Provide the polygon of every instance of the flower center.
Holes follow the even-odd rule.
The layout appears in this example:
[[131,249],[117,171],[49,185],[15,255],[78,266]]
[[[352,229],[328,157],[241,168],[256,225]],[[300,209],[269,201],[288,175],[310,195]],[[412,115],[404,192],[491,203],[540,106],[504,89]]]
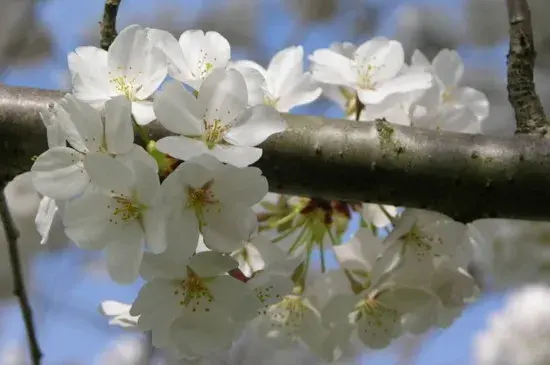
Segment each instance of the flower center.
[[[197,62],[195,72],[191,73],[193,77],[195,77],[199,78],[203,80],[209,75],[214,68],[214,64],[211,62],[207,61],[208,55],[203,49],[201,49],[199,58]],[[214,61],[216,61],[216,58],[214,58]]]
[[448,88],[443,92],[442,97],[442,99],[443,103],[447,104],[451,104],[455,102],[455,98],[453,95],[453,90],[452,90]]
[[431,253],[432,249],[432,243],[435,239],[427,235],[420,229],[415,224],[409,232],[404,236],[405,244],[413,249],[418,259],[421,260],[425,259]]
[[112,215],[109,221],[112,223],[117,224],[121,221],[126,223],[135,219],[140,219],[143,211],[148,208],[147,206],[138,201],[136,198],[124,196],[125,195],[121,194],[120,195],[112,197],[114,204],[108,206],[109,209],[113,209]]
[[173,295],[179,298],[179,305],[191,309],[194,313],[199,309],[203,309],[204,311],[209,312],[211,308],[211,303],[213,302],[214,298],[210,291],[201,278],[197,275],[188,267],[187,270],[187,277],[179,283],[178,287],[174,290]]
[[361,89],[370,90],[375,90],[376,86],[376,83],[372,81],[372,73],[378,68],[370,64],[362,64],[357,68],[358,78],[358,84]]
[[268,314],[271,319],[271,327],[275,329],[286,329],[291,335],[295,335],[301,326],[307,308],[303,303],[300,297],[290,295],[292,296],[287,296],[280,302],[274,305],[268,313]]
[[209,209],[209,206],[214,206],[218,204],[219,200],[217,199],[212,191],[212,187],[214,182],[215,181],[211,180],[207,182],[200,188],[194,188],[190,186],[187,187],[187,193],[188,199],[187,204],[187,208],[193,209],[195,212],[199,221],[199,225],[202,227],[205,223],[203,218],[204,210]]
[[381,304],[374,298],[367,298],[359,303],[356,315],[356,322],[362,319],[367,321],[369,327],[381,328],[385,327],[388,319],[395,324],[399,317],[398,312],[392,309],[388,308]]
[[135,94],[142,88],[142,85],[138,85],[135,78],[130,79],[126,76],[120,75],[122,76],[111,77],[110,82],[120,94],[124,95],[128,100],[132,101],[136,100]]
[[213,149],[217,144],[221,143],[226,132],[228,131],[229,127],[225,125],[219,119],[215,119],[213,124],[209,124],[206,120],[203,120],[205,131],[202,137],[202,139],[209,149]]

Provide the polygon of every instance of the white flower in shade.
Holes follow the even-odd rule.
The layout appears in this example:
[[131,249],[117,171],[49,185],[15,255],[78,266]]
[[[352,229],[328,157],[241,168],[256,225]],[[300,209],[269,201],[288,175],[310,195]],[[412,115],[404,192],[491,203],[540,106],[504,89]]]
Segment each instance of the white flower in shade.
[[279,112],[287,112],[294,107],[310,103],[316,100],[321,95],[321,88],[313,81],[309,72],[303,72],[303,60],[304,54],[302,46],[292,46],[284,49],[275,54],[268,66],[267,70],[258,64],[252,61],[237,61],[231,67],[236,69],[244,75],[249,95],[249,105],[266,104],[274,106]]
[[167,129],[179,135],[166,137],[159,140],[156,146],[160,151],[182,160],[186,160],[202,154],[209,154],[224,162],[240,167],[247,166],[257,161],[262,156],[262,149],[255,147],[264,141],[271,135],[285,130],[286,124],[279,114],[271,105],[257,105],[248,109],[247,88],[243,77],[237,70],[217,70],[208,77],[202,85],[197,98],[185,88],[183,84],[174,81],[167,84],[165,88],[157,94],[154,105],[159,122]]
[[130,311],[131,305],[124,303],[112,300],[108,300],[101,302],[99,309],[100,313],[106,316],[111,318],[108,323],[111,325],[118,326],[130,330],[137,330],[138,316],[134,316],[130,315]]
[[139,125],[145,125],[155,119],[151,101],[146,100],[156,91],[167,76],[167,65],[165,57],[161,51],[155,48],[145,29],[138,25],[131,25],[121,30],[107,51],[91,46],[77,48],[68,55],[68,62],[72,77],[74,95],[79,99],[99,106],[115,96],[122,95],[132,102],[132,114]]
[[305,296],[291,294],[281,298],[283,299],[267,308],[263,309],[261,315],[257,318],[255,323],[258,334],[265,341],[275,348],[287,348],[297,342],[303,343],[311,350],[317,353],[323,354],[321,347],[327,331],[323,328],[319,311],[318,311]]
[[172,78],[185,83],[197,90],[201,87],[202,82],[208,77],[213,70],[226,68],[231,58],[231,50],[229,42],[219,33],[212,31],[205,32],[201,30],[189,30],[180,35],[179,42],[175,39],[173,35],[166,31],[157,29],[149,29],[149,35],[156,47],[163,51],[169,63],[168,73]]
[[108,271],[112,279],[120,283],[131,283],[137,278],[145,243],[152,252],[159,253],[166,249],[165,228],[165,212],[160,199],[160,184],[157,171],[148,164],[138,160],[126,164],[104,154],[96,154],[88,157],[88,172],[94,185],[90,186],[82,195],[68,202],[65,208],[63,220],[66,234],[78,247],[88,249],[105,249]]
[[463,268],[455,265],[454,261],[446,259],[437,263],[436,269],[426,289],[433,294],[433,299],[417,311],[412,313],[408,313],[403,316],[403,327],[409,332],[417,334],[423,333],[427,331],[433,326],[445,328],[450,326],[454,320],[460,315],[467,304],[473,301],[479,293],[479,291],[472,276]]
[[550,360],[550,348],[547,343],[550,336],[550,309],[548,305],[550,298],[550,288],[542,283],[524,287],[514,292],[510,295],[504,308],[491,315],[487,328],[482,332],[478,334],[475,340],[475,357],[478,365],[541,365],[548,364]]
[[460,87],[459,85],[464,73],[464,64],[459,54],[455,51],[444,49],[439,52],[430,64],[424,55],[417,50],[413,56],[411,68],[420,69],[432,72],[434,79],[432,86],[420,100],[413,113],[413,125],[426,128],[436,128],[444,130],[467,133],[481,133],[481,122],[489,116],[489,103],[487,97],[481,92],[470,87]]
[[251,230],[251,223],[256,227],[257,221],[251,208],[266,195],[268,187],[267,180],[261,174],[260,170],[252,167],[240,168],[230,165],[225,165],[210,155],[201,155],[178,166],[164,181],[161,186],[164,205],[169,209],[169,217],[167,221],[167,241],[174,244],[184,257],[189,257],[196,251],[199,232],[203,235],[205,245],[213,250],[229,253],[241,248],[244,240],[248,240]]
[[80,194],[87,188],[90,182],[90,178],[86,169],[86,158],[97,153],[103,154],[136,156],[147,154],[141,147],[133,144],[134,135],[130,117],[130,103],[122,96],[114,98],[106,102],[104,114],[88,104],[78,100],[68,93],[60,102],[61,107],[53,117],[59,123],[70,146],[55,146],[42,153],[35,161],[31,169],[34,175],[33,182],[38,192],[51,198],[61,200],[71,198]]
[[466,226],[442,214],[434,212],[415,209],[406,209],[395,224],[394,228],[384,241],[385,250],[380,256],[372,273],[372,280],[376,282],[390,275],[397,282],[403,285],[423,286],[435,270],[434,261],[435,257],[453,257],[465,239]]
[[138,323],[139,328],[144,331],[152,330],[153,344],[157,347],[175,347],[180,353],[195,356],[207,355],[220,349],[229,347],[240,329],[239,322],[249,320],[255,316],[261,304],[253,292],[242,282],[228,275],[227,272],[237,267],[237,262],[229,256],[211,251],[202,252],[193,256],[185,263],[178,254],[174,254],[170,247],[165,253],[157,255],[146,253],[142,264],[142,275],[148,282],[142,287],[129,313],[134,316],[139,316]]
[[389,96],[393,94],[427,89],[431,84],[432,78],[429,73],[416,71],[401,73],[404,66],[404,51],[402,46],[399,42],[381,37],[376,37],[359,46],[350,58],[332,49],[321,49],[314,52],[310,57],[312,64],[312,74],[315,80],[325,83],[350,87],[356,90],[358,96],[363,104],[376,104],[380,103]]

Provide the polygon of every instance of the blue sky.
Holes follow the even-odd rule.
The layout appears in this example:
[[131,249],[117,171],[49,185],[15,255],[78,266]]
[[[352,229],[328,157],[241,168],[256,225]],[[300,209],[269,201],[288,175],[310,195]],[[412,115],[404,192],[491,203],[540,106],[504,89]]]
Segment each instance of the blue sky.
[[[101,300],[114,299],[128,302],[134,298],[141,284],[137,283],[130,286],[117,286],[100,274],[94,274],[82,269],[82,263],[89,261],[97,255],[71,249],[62,253],[41,255],[37,259],[32,273],[36,289],[31,300],[39,315],[37,319],[40,343],[45,353],[44,365],[68,363],[72,360],[82,364],[92,364],[92,359],[114,338],[123,331],[108,326],[104,318],[98,314],[97,307]],[[83,31],[96,26],[103,9],[103,0],[87,1],[51,0],[40,5],[39,15],[54,34],[56,55],[37,66],[11,70],[3,80],[6,84],[54,89],[59,88],[61,76],[67,70],[65,54],[83,43]],[[457,320],[451,328],[434,333],[424,346],[417,363],[435,365],[470,364],[471,340],[474,333],[483,327],[488,313],[503,305],[500,296],[496,295],[480,301],[466,310],[463,316]],[[282,47],[293,28],[292,20],[278,1],[264,1],[259,23],[264,25],[261,35],[267,48],[272,54]],[[330,24],[317,26],[309,31],[300,42],[304,47],[307,54],[317,48],[328,46],[331,42],[348,40],[342,28]],[[10,304],[1,307],[0,346],[25,337],[18,307]],[[466,60],[467,65],[501,65],[504,71],[506,47],[502,46],[487,50],[465,48],[459,50]],[[148,14],[160,1],[126,0],[120,10],[119,25],[127,25],[132,14]],[[364,362],[383,365],[394,363],[391,353],[384,351],[371,356]],[[391,36],[392,26],[392,9],[385,9],[386,20],[378,34]],[[184,4],[186,13],[196,13],[208,2],[186,0]],[[444,2],[436,0],[417,2],[435,3],[457,13],[460,5],[458,0]],[[315,113],[315,108],[301,108],[298,113]],[[326,112],[332,116],[338,116],[336,108]]]

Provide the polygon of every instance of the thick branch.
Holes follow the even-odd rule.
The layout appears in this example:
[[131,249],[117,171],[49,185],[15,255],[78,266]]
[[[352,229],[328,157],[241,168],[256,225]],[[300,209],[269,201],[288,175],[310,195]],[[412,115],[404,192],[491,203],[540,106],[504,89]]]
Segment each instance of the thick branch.
[[[373,202],[437,210],[462,221],[469,221],[482,217],[496,217],[541,220],[550,220],[550,144],[545,140],[523,136],[503,139],[484,136],[432,131],[377,122],[358,122],[288,114],[283,114],[290,127],[287,131],[271,137],[260,146],[264,149],[263,157],[256,164],[266,176],[273,192],[331,199]],[[38,114],[39,110],[49,107],[62,96],[63,92],[0,86],[0,179],[9,178],[28,170],[32,164],[32,156],[40,154],[47,148],[46,133]],[[155,139],[167,133],[154,123],[151,132]]]
[[101,36],[100,45],[102,49],[107,50],[117,35],[116,24],[116,19],[118,11],[119,6],[122,0],[106,0],[104,8],[103,18],[101,22],[101,28],[100,32]]
[[509,52],[507,57],[508,67],[507,75],[508,79],[508,90],[509,100],[514,110],[517,123],[517,134],[524,134],[528,133],[534,135],[545,136],[549,131],[550,126],[546,117],[541,101],[535,90],[534,71],[536,54],[531,23],[530,11],[526,0],[507,0],[510,29],[510,41]]
[[26,293],[17,242],[19,234],[9,210],[4,192],[5,182],[0,185],[0,216],[3,225],[9,252],[9,256],[13,279],[14,295],[18,298],[26,330],[28,341],[30,354],[33,365],[39,365],[41,362],[42,354],[38,342],[32,316],[32,310]]

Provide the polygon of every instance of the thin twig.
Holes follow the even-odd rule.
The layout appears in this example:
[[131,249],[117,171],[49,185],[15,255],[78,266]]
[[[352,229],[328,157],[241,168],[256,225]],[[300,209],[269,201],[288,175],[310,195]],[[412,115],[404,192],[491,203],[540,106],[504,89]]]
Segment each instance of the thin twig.
[[526,0],[507,0],[507,5],[510,28],[510,46],[507,58],[508,68],[507,72],[509,101],[514,109],[517,125],[517,134],[530,134],[545,137],[549,131],[549,124],[539,97],[536,93],[534,79],[534,72],[536,53],[534,45],[529,6]]
[[106,0],[104,9],[103,18],[100,23],[101,27],[100,31],[101,35],[100,45],[102,49],[107,50],[114,40],[117,35],[116,24],[116,20],[119,6],[122,0]]
[[17,242],[19,235],[18,229],[16,227],[8,207],[4,191],[5,185],[0,186],[2,190],[0,197],[0,214],[5,233],[6,239],[8,244],[10,263],[12,270],[14,288],[13,293],[18,298],[21,309],[24,322],[26,329],[32,363],[38,365],[41,363],[42,353],[38,343],[32,315],[32,311],[25,288]]

